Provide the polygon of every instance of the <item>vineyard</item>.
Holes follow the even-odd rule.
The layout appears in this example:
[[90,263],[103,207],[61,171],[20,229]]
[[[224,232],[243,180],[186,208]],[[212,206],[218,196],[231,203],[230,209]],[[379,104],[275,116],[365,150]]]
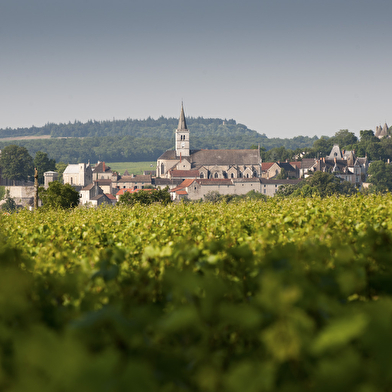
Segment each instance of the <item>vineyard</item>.
[[0,217],[0,389],[6,391],[152,391],[173,392],[344,391],[373,392],[392,390],[392,195],[384,195],[255,201],[243,201],[229,204],[191,203],[92,209],[78,208],[71,211],[24,211]]

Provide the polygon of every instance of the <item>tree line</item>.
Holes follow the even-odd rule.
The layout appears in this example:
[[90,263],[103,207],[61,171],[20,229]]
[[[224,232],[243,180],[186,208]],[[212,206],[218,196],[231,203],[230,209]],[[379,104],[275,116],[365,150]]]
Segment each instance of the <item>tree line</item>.
[[[178,123],[178,119],[161,117],[156,120],[149,118],[145,120],[137,120],[89,121],[85,123],[77,122],[65,124],[47,124],[40,128],[35,127],[12,129],[0,129],[0,150],[8,145],[15,144],[27,148],[30,154],[34,156],[37,151],[46,151],[50,157],[58,162],[76,163],[89,160],[93,163],[97,160],[123,162],[150,161],[155,160],[166,150],[174,147],[174,133]],[[301,149],[312,146],[317,137],[298,136],[291,139],[269,138],[265,135],[249,129],[245,125],[237,123],[233,120],[225,120],[214,118],[205,119],[201,117],[195,118],[190,117],[187,121],[188,127],[191,131],[191,144],[193,149],[244,149],[260,145],[267,150],[281,146],[292,149]],[[51,139],[1,141],[1,138],[13,136],[40,136],[43,135],[51,135]]]

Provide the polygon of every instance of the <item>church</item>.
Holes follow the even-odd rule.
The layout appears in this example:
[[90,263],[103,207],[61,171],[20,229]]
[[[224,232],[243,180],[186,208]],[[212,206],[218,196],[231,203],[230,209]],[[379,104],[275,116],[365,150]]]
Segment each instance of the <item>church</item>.
[[261,178],[261,159],[259,149],[223,150],[211,150],[205,149],[195,150],[191,150],[190,145],[190,132],[187,127],[183,105],[182,104],[178,126],[175,132],[175,150],[168,150],[159,157],[157,161],[157,177],[175,179],[175,178],[204,179],[226,179],[249,178]]

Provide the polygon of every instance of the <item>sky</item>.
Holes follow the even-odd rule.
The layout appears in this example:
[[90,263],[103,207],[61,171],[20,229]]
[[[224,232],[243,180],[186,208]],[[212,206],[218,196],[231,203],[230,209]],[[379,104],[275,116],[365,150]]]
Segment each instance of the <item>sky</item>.
[[179,117],[182,102],[187,117],[233,119],[268,137],[332,136],[342,128],[358,134],[361,129],[375,129],[377,125],[392,125],[391,98],[392,31],[390,27],[392,4],[389,0],[91,0],[0,0],[0,128],[42,126],[47,123],[66,123],[75,121]]

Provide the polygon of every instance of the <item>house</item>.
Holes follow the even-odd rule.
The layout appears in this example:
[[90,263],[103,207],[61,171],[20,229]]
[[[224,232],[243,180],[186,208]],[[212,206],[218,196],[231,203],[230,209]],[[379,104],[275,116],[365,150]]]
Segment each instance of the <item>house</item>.
[[209,192],[218,192],[222,195],[244,195],[251,191],[259,192],[267,196],[273,197],[281,185],[296,184],[302,180],[298,179],[287,179],[277,180],[257,178],[218,179],[186,179],[178,186],[170,190],[171,199],[174,201],[184,199],[195,200],[204,198]]
[[112,194],[112,184],[113,184],[111,179],[99,179],[94,181],[94,184],[97,184],[102,190],[104,194]]
[[328,156],[317,161],[315,167],[315,171],[319,170],[332,173],[338,177],[355,185],[360,187],[366,178],[367,174],[367,170],[369,165],[367,157],[360,158],[355,156],[355,151],[351,151],[345,150],[341,151],[339,145],[335,144]]
[[153,184],[156,188],[163,189],[167,187],[170,189],[172,189],[180,185],[183,181],[182,179],[178,178],[174,179],[162,178],[154,178],[153,180]]
[[93,179],[91,164],[80,163],[78,164],[69,164],[66,168],[63,173],[63,180],[64,184],[69,184],[75,187],[84,187],[92,183]]
[[96,165],[92,171],[92,178],[94,181],[99,180],[108,179],[112,179],[113,173],[109,166],[108,166],[103,162],[98,161],[97,165]]
[[[183,106],[182,106],[177,130],[175,132],[175,148],[172,150],[168,150],[158,158],[157,163],[156,176],[162,178],[175,178],[177,170],[181,171],[182,175],[176,178],[182,178],[187,179],[196,177],[202,179],[224,179],[261,177],[261,159],[259,149],[227,150],[191,150],[190,145],[190,132],[187,127]],[[187,176],[184,172],[186,171],[190,172]],[[199,172],[197,177],[197,171]]]
[[90,199],[90,202],[91,206],[100,207],[98,206],[105,205],[111,205],[113,204],[112,201],[107,195],[103,194],[100,194]]
[[98,196],[104,194],[103,190],[101,189],[97,183],[98,182],[94,182],[94,183],[88,185],[80,190],[79,193],[81,197],[79,203],[82,205],[86,205],[90,204],[91,200],[92,200]]
[[299,172],[296,167],[293,167],[290,163],[286,162],[274,162],[266,172],[266,177],[267,179],[276,177],[281,174],[282,170],[286,173],[287,177],[293,177],[298,178],[299,176]]
[[119,189],[126,189],[130,188],[135,189],[143,189],[147,186],[151,186],[152,184],[152,177],[149,175],[130,175],[128,176],[122,176],[116,181],[113,182],[113,186],[115,189],[115,187]]

